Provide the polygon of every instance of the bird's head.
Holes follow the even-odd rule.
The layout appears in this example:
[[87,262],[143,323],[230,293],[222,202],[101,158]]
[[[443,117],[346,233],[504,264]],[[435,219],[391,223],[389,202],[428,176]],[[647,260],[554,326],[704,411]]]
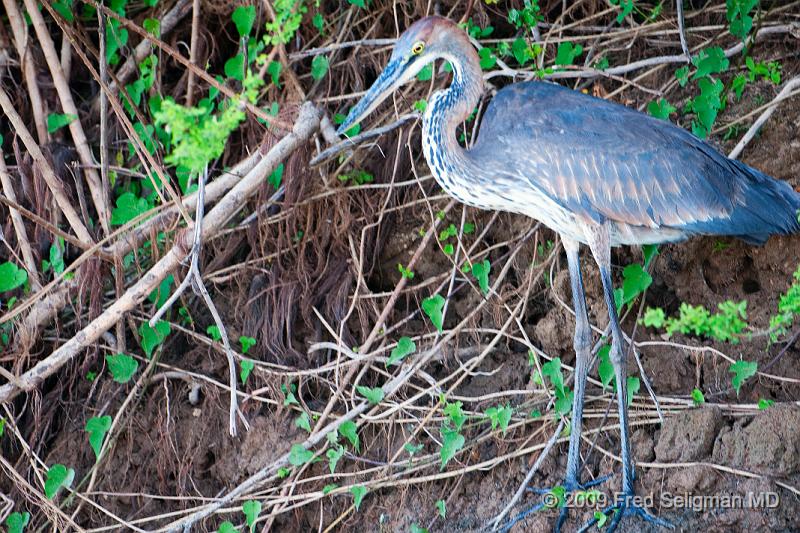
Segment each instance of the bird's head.
[[414,77],[423,67],[439,58],[450,58],[456,46],[464,46],[463,40],[467,46],[471,46],[465,32],[454,21],[438,16],[430,16],[415,22],[398,39],[388,63],[380,75],[362,98],[351,110],[337,131],[340,135],[363,119],[400,86]]

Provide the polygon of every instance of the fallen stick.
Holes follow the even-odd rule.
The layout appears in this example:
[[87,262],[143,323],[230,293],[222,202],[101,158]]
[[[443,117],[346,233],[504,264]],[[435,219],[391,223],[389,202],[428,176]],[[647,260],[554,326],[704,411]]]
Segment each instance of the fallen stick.
[[[0,387],[0,403],[8,402],[20,393],[35,389],[42,381],[56,372],[85,348],[107,331],[127,312],[143,301],[171,271],[179,267],[186,255],[187,245],[185,233],[163,257],[116,301],[95,319],[50,355],[19,377],[16,384],[7,383]],[[301,108],[293,130],[276,144],[255,166],[206,216],[201,230],[204,241],[222,228],[226,222],[240,210],[248,198],[258,190],[265,176],[269,174],[298,147],[308,140],[319,125],[320,113],[312,104],[306,103]]]

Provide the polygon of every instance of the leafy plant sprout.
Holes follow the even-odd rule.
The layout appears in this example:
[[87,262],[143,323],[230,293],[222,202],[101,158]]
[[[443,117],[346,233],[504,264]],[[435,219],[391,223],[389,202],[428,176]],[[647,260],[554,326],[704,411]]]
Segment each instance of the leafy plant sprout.
[[[634,515],[657,525],[673,527],[633,501],[635,473],[630,450],[627,404],[628,396],[623,338],[611,276],[610,247],[625,245],[647,245],[681,241],[696,235],[731,235],[755,244],[764,243],[770,235],[800,232],[796,214],[800,206],[800,196],[785,184],[735,160],[731,160],[679,127],[621,106],[551,84],[537,82],[515,83],[497,92],[485,113],[478,141],[468,151],[457,143],[456,126],[468,118],[483,92],[481,71],[487,56],[477,54],[464,30],[446,18],[428,17],[417,21],[400,37],[383,72],[338,128],[340,135],[359,122],[393,92],[436,59],[446,59],[453,67],[453,82],[448,89],[434,93],[426,106],[422,129],[423,153],[437,182],[454,198],[473,207],[519,213],[539,220],[560,234],[567,255],[576,319],[574,346],[576,353],[575,387],[565,489],[573,493],[587,488],[580,480],[579,453],[585,385],[592,343],[579,260],[579,245],[587,244],[599,268],[610,321],[612,341],[609,358],[614,370],[620,425],[623,499],[603,511],[610,516],[608,531],[614,531],[623,517]],[[711,51],[694,59],[701,88],[717,96],[723,84],[706,76],[727,66]],[[445,302],[429,298],[423,305],[431,316]],[[693,128],[699,134],[708,133],[708,116]],[[566,47],[559,55],[570,60],[581,51]],[[562,507],[555,529],[559,530],[566,519],[568,507]],[[443,439],[457,434],[457,427],[442,427]],[[441,315],[435,323],[441,332]],[[600,521],[597,515],[589,524]]]

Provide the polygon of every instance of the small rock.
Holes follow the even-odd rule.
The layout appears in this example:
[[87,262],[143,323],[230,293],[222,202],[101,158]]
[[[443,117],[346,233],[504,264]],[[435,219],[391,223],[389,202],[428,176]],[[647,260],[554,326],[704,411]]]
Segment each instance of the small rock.
[[654,439],[647,430],[641,428],[634,431],[631,437],[633,455],[637,462],[649,462],[653,460],[655,456],[654,451]]
[[693,409],[667,419],[660,433],[655,449],[655,454],[658,461],[663,462],[687,462],[699,460],[710,454],[714,445],[714,440],[723,422],[721,411],[715,407],[706,407],[699,409]]

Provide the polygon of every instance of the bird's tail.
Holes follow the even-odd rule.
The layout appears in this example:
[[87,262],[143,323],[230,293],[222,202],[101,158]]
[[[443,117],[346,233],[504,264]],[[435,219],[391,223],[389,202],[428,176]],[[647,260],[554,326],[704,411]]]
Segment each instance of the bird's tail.
[[786,235],[800,232],[800,194],[785,182],[773,178],[739,161],[731,161],[743,179],[739,182],[743,185],[740,192],[738,205],[734,208],[729,221],[731,233],[741,239],[751,243],[762,244],[773,234]]

